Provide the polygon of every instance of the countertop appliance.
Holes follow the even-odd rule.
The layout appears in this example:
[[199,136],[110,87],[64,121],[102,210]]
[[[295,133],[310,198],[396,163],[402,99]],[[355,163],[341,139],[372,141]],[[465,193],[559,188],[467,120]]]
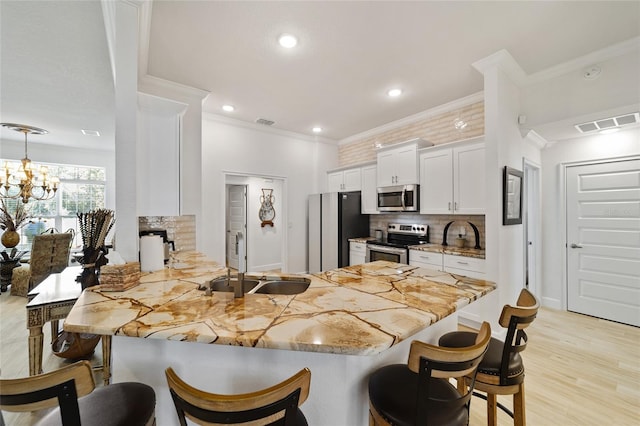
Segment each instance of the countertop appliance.
[[419,185],[415,185],[403,185],[383,187],[377,188],[377,210],[383,212],[419,212]]
[[420,224],[402,224],[392,223],[387,225],[387,238],[382,240],[375,240],[367,242],[366,262],[370,262],[378,260],[387,260],[393,262],[408,264],[409,246],[429,243],[429,229],[428,225]]
[[147,235],[152,235],[161,236],[163,240],[164,248],[164,263],[168,263],[170,256],[170,250],[175,252],[175,246],[174,241],[168,240],[167,231],[164,229],[147,229],[145,230],[139,230],[139,236],[141,237]]
[[309,222],[308,237],[309,247],[308,251],[309,273],[315,273],[349,265],[349,238],[356,238],[369,235],[369,215],[361,215],[361,194],[359,190],[352,192],[338,192],[309,195]]

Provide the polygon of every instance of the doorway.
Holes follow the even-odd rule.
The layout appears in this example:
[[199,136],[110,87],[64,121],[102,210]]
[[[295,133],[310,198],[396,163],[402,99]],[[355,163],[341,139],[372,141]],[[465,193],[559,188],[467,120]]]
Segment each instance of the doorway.
[[523,214],[524,246],[524,276],[525,287],[535,295],[539,296],[538,293],[539,285],[538,281],[541,274],[539,260],[541,256],[541,212],[540,189],[540,166],[525,159],[523,163],[524,175]]
[[[238,270],[239,264],[238,237],[238,233],[242,233],[246,238],[247,222],[247,218],[246,214],[247,208],[247,185],[227,185],[226,208],[226,251],[227,267]],[[246,252],[245,254],[245,263],[246,261]]]
[[565,172],[566,208],[567,310],[636,326],[640,326],[640,232],[640,158],[616,161],[568,166]]

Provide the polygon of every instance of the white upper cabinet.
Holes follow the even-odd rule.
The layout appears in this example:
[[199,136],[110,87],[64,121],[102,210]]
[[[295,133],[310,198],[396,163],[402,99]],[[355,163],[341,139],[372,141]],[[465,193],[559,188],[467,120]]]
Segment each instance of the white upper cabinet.
[[400,144],[396,147],[382,148],[377,155],[377,186],[381,187],[397,185],[416,184],[419,182],[418,156],[417,149],[423,147],[428,146],[431,144],[421,139],[415,139],[415,140]]
[[361,168],[361,214],[378,214],[377,207],[377,167],[375,164],[367,166]]
[[420,155],[420,168],[421,214],[485,214],[485,152],[484,143],[474,143],[447,148],[434,148],[423,151]]
[[327,173],[328,183],[328,192],[336,192],[357,191],[361,191],[361,171],[359,167],[357,168],[349,169]]

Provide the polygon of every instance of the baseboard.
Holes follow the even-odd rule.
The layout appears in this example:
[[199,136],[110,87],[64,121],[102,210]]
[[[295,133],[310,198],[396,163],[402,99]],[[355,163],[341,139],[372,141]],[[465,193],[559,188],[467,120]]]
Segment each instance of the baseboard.
[[562,310],[563,309],[562,304],[560,300],[546,297],[542,297],[541,300],[541,304],[542,306],[558,310]]

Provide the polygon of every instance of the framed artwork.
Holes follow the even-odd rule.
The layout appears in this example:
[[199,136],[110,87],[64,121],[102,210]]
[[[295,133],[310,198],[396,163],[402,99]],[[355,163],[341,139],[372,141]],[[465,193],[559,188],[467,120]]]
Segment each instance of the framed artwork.
[[506,166],[504,167],[503,184],[503,225],[507,225],[522,224],[522,205],[523,183],[523,172]]

